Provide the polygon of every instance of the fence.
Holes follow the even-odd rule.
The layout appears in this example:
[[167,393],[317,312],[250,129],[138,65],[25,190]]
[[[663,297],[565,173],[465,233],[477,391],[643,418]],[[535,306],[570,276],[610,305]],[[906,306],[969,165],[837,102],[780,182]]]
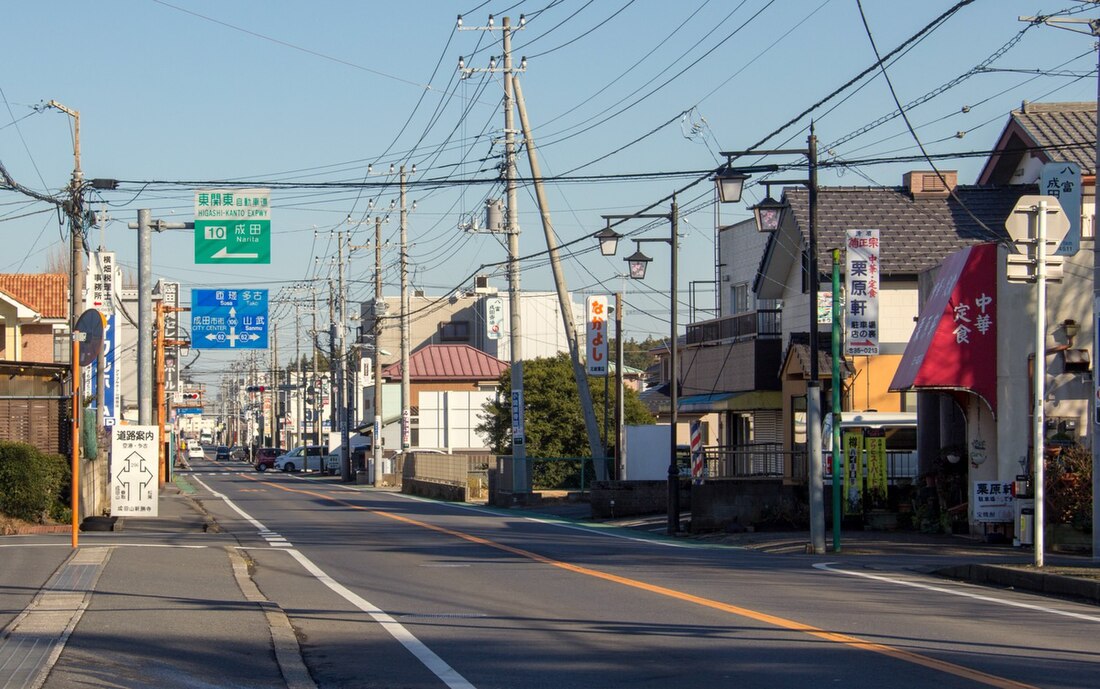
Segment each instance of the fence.
[[[778,443],[760,443],[728,447],[711,447],[703,449],[707,478],[785,478],[804,481],[807,477],[807,453],[803,450],[787,451]],[[913,451],[887,451],[887,475],[890,483],[895,484],[900,480],[917,478],[917,453]],[[823,477],[826,483],[831,482],[831,472],[826,470]]]

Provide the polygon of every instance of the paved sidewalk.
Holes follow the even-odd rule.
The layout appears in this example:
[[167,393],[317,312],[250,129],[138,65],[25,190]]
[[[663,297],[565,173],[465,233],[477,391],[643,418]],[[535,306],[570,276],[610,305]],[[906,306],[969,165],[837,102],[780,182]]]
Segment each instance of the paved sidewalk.
[[247,556],[237,549],[235,540],[219,533],[216,525],[178,485],[168,484],[161,490],[158,518],[119,518],[111,531],[81,531],[78,550],[71,549],[70,534],[0,537],[5,567],[0,569],[0,607],[8,613],[0,616],[0,689],[19,687],[84,687],[153,686],[170,689],[204,686],[316,689],[302,661],[296,638],[285,614],[263,596],[249,577]]

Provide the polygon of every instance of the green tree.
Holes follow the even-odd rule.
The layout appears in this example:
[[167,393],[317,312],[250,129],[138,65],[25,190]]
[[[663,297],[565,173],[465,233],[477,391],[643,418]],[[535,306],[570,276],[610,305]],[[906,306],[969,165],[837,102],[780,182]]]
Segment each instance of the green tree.
[[649,353],[651,349],[664,345],[665,339],[649,337],[639,342],[633,339],[626,339],[623,344],[623,353],[624,365],[644,371],[657,361],[656,357]]
[[[568,356],[563,353],[551,358],[540,358],[524,362],[525,434],[528,457],[574,457],[589,456],[590,452],[579,395]],[[500,392],[496,399],[486,405],[487,419],[477,430],[489,436],[493,451],[504,455],[511,452],[511,379],[508,371],[500,378]],[[653,417],[639,399],[636,391],[627,388],[624,397],[624,424],[653,423]],[[602,378],[588,378],[601,435],[605,435],[603,427],[604,387]],[[611,390],[609,425],[614,423],[615,393]]]

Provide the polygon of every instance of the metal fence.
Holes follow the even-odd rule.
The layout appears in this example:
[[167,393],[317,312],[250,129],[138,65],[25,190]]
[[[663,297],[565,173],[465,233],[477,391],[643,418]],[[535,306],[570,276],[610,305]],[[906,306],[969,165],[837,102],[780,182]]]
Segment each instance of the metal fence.
[[[707,478],[784,478],[804,481],[807,477],[807,453],[803,450],[783,450],[780,443],[758,443],[729,447],[708,447],[703,449]],[[913,451],[887,451],[887,476],[890,483],[895,485],[899,480],[915,479],[917,475],[917,453]],[[827,482],[831,481],[831,475],[827,470],[823,478]]]

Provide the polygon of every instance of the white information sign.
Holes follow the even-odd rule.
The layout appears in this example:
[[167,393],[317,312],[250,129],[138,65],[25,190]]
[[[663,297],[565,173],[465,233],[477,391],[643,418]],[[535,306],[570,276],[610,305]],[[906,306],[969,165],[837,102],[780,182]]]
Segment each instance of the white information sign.
[[1043,166],[1040,178],[1040,193],[1057,198],[1069,222],[1069,228],[1053,255],[1061,256],[1073,256],[1080,250],[1081,230],[1082,180],[1080,167],[1076,163],[1063,162],[1061,163],[1048,163]]
[[133,516],[158,517],[159,442],[160,436],[157,426],[123,425],[113,427],[111,450],[111,516]]
[[609,374],[608,359],[607,314],[608,297],[602,296],[591,296],[587,298],[586,321],[586,369],[589,376],[605,377]]
[[879,231],[875,229],[847,230],[845,283],[846,293],[846,302],[844,307],[845,353],[849,355],[877,355],[879,351],[879,332],[878,309],[880,282],[879,257]]
[[1012,488],[1012,482],[1006,481],[973,481],[973,500],[975,520],[980,523],[998,523],[1013,522],[1015,518]]
[[513,447],[525,444],[524,409],[523,407],[523,393],[519,390],[513,390],[511,394],[511,411],[512,423]]
[[95,309],[106,315],[113,313],[114,280],[116,269],[116,256],[114,252],[91,252],[86,279],[86,285],[85,304],[87,308]]
[[486,319],[487,337],[491,340],[496,340],[500,339],[503,325],[503,299],[496,297],[486,299]]

